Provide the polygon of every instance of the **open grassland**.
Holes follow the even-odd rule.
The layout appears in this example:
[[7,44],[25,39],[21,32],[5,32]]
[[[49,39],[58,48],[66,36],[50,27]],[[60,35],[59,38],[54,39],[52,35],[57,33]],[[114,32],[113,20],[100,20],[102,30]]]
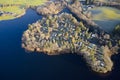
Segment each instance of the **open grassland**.
[[0,11],[11,12],[16,14],[20,14],[24,12],[24,9],[19,6],[11,6],[7,7],[2,7],[4,8],[0,7]]
[[0,16],[0,20],[5,20],[14,19],[15,17],[8,15],[6,16]]
[[[13,14],[12,15],[8,14],[4,14],[4,13],[2,14],[4,15],[0,16],[0,20],[6,20],[13,19],[19,16],[24,14],[25,12],[25,11],[24,7],[27,6],[37,6],[42,4],[46,2],[47,1],[49,0],[0,0],[0,4],[3,5],[10,5],[8,6],[0,7],[0,11],[5,12],[9,12]],[[13,5],[12,7],[11,4],[17,4],[17,6]]]
[[19,6],[11,6],[7,7],[0,7],[0,11],[13,13],[13,15],[5,14],[1,16],[0,15],[0,20],[14,19],[16,17],[24,13],[25,11],[25,9],[24,9]]
[[36,6],[42,4],[48,0],[0,0],[0,4],[16,4],[25,5],[29,5]]
[[120,10],[114,8],[108,7],[97,7],[95,8],[94,8],[91,10],[93,15],[92,19],[93,17],[93,20],[116,20],[120,19]]

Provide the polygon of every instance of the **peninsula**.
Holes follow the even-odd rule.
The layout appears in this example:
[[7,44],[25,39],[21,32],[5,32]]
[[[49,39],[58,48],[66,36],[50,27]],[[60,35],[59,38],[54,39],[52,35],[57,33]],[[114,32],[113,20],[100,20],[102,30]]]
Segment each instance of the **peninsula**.
[[[89,12],[85,14],[82,8],[82,4],[77,0],[70,1],[64,0],[55,0],[57,1],[52,1],[45,4],[46,5],[38,6],[36,9],[36,11],[40,14],[44,16],[41,20],[35,21],[37,22],[29,25],[27,30],[23,33],[22,40],[22,47],[26,49],[25,50],[32,52],[36,51],[37,52],[43,52],[49,55],[57,55],[69,53],[75,54],[82,55],[86,61],[86,62],[91,68],[93,70],[99,73],[106,73],[112,70],[113,66],[113,61],[112,63],[111,57],[113,54],[118,53],[118,51],[120,44],[118,44],[119,42],[119,37],[116,41],[112,35],[107,33],[98,26],[95,22],[91,20]],[[68,9],[69,11],[69,13],[63,12],[64,9]]]

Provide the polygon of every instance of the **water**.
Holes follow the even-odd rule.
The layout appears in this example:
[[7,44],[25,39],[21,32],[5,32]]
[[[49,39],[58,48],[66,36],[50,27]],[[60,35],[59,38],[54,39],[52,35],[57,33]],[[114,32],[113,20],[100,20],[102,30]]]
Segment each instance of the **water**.
[[97,24],[105,31],[109,33],[112,33],[116,25],[120,23],[120,20],[94,20],[96,24]]
[[[92,12],[93,15],[93,19],[97,25],[98,24],[101,28],[107,32],[111,33],[114,29],[116,25],[120,23],[120,19],[118,18],[120,16],[116,17],[118,15],[120,14],[120,10],[119,9],[113,8],[112,7],[98,7],[88,10]],[[110,16],[115,16],[115,18],[114,19],[110,19]],[[110,14],[108,15],[108,13],[110,13],[114,15],[111,15]],[[94,16],[97,16],[97,18],[94,18]],[[103,15],[103,16],[100,16],[100,15]],[[105,17],[104,15],[106,15]],[[112,12],[112,13],[111,12]],[[116,15],[116,16],[115,15]]]
[[71,54],[70,54],[55,56],[49,56],[45,54],[41,53],[29,53],[25,52],[25,50],[21,48],[21,39],[23,32],[27,29],[27,25],[37,21],[36,20],[43,18],[42,17],[42,16],[37,15],[34,10],[28,9],[26,13],[23,17],[17,19],[5,21],[0,21],[0,80],[119,80],[120,68],[120,54],[118,57],[114,56],[112,60],[116,61],[114,70],[109,74],[107,75],[99,75],[93,72],[87,67],[85,61],[81,58],[83,57]]

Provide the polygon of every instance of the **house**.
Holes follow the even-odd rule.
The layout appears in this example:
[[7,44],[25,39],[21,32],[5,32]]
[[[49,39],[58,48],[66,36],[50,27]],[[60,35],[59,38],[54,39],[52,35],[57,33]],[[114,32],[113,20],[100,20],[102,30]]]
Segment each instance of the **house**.
[[88,45],[89,50],[90,49],[92,49],[96,47],[96,45],[91,43]]
[[0,11],[0,16],[2,16],[4,12],[2,11]]
[[100,64],[101,67],[104,67],[105,65],[105,63],[101,61]]
[[92,38],[96,37],[96,35],[94,34],[92,34],[91,37]]

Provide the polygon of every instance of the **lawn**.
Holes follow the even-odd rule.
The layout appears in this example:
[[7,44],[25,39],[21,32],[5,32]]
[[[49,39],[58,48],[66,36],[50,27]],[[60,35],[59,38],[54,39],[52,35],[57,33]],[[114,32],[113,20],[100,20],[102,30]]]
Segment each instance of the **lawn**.
[[92,19],[95,20],[118,20],[119,19],[120,21],[120,10],[110,7],[97,7],[95,8],[94,8],[90,10],[92,13]]

